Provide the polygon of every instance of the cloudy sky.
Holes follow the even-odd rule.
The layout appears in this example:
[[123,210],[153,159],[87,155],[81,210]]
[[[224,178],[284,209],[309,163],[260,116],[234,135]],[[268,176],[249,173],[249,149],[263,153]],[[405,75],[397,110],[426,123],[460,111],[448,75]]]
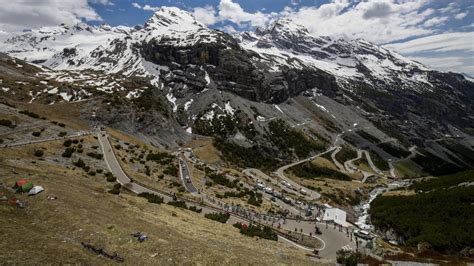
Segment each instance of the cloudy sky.
[[249,30],[266,24],[278,17],[291,17],[295,21],[307,27],[311,34],[350,38],[361,38],[382,45],[437,69],[465,73],[474,77],[474,1],[470,0],[449,1],[445,0],[302,0],[169,0],[0,0],[0,33],[6,35],[10,32],[46,26],[57,25],[61,23],[71,24],[83,21],[92,24],[126,25],[131,26],[144,23],[160,6],[177,6],[193,13],[199,21],[213,28],[218,28],[230,32]]

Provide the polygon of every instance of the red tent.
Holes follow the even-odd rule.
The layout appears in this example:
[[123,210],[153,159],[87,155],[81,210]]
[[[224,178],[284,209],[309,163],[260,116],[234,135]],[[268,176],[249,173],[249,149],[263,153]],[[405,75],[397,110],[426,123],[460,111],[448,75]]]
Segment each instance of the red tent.
[[21,187],[27,183],[28,183],[28,180],[26,179],[22,179],[18,181],[15,183],[15,186],[16,188]]

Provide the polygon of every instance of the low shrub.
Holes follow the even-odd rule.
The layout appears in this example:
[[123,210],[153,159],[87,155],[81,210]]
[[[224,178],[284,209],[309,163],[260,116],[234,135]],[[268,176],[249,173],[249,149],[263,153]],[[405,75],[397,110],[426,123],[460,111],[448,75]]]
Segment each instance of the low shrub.
[[151,203],[160,204],[164,202],[164,201],[163,197],[161,197],[155,194],[144,192],[137,195],[140,197],[142,197],[147,199],[149,203]]
[[205,214],[205,217],[209,219],[217,221],[221,223],[226,223],[229,218],[230,218],[230,214],[228,213],[207,213],[209,214]]
[[63,142],[63,146],[68,147],[70,147],[72,143],[72,140],[70,139],[68,139]]
[[183,201],[171,201],[166,204],[180,208],[187,209],[187,206],[185,202]]
[[41,131],[36,131],[31,134],[36,137],[37,137],[41,136]]
[[11,120],[5,119],[0,119],[0,124],[1,126],[5,126],[11,128],[17,127],[16,126]]
[[63,137],[67,135],[67,132],[63,131],[59,132],[58,135],[59,137]]
[[70,147],[67,147],[64,152],[63,152],[61,156],[66,158],[70,158],[74,152],[75,151],[74,148]]
[[197,213],[201,213],[202,212],[202,208],[197,208],[196,206],[192,206],[188,208],[190,210]]
[[90,152],[86,154],[88,155],[88,156],[99,160],[103,158],[103,155],[95,152]]
[[271,227],[265,226],[255,225],[251,224],[247,226],[246,224],[237,223],[233,225],[233,226],[239,229],[241,234],[242,234],[253,237],[254,236],[270,240],[278,241],[278,236],[276,232],[270,228]]
[[74,165],[80,168],[84,168],[86,166],[85,162],[81,159],[77,159],[79,160],[75,162],[73,162],[73,166]]
[[107,182],[114,182],[116,181],[116,177],[110,172],[107,172],[103,175],[105,175]]
[[39,150],[35,150],[34,152],[34,156],[38,157],[42,157],[44,155],[44,151],[40,149]]
[[22,110],[24,111],[19,111],[20,114],[23,114],[33,118],[36,118],[37,119],[41,117],[37,114],[33,112],[31,112],[27,110]]
[[116,183],[111,190],[108,191],[109,193],[117,195],[120,193],[121,185],[118,183]]

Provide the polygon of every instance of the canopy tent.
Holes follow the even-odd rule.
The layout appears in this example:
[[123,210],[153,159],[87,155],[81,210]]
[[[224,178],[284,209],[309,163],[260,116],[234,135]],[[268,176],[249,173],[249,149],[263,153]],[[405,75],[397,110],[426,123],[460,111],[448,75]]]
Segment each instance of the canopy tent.
[[28,183],[28,180],[26,179],[20,179],[20,180],[16,182],[14,187],[16,188],[20,188],[21,187],[27,183]]
[[348,226],[348,224],[346,221],[346,212],[340,209],[336,208],[327,208],[324,213],[323,220],[328,221],[334,221],[334,223],[344,226]]
[[33,183],[30,181],[28,181],[28,182],[18,188],[19,191],[24,192],[25,192],[25,193],[30,191],[33,187]]
[[29,196],[32,196],[37,194],[45,190],[44,189],[44,188],[40,186],[34,186],[28,193]]

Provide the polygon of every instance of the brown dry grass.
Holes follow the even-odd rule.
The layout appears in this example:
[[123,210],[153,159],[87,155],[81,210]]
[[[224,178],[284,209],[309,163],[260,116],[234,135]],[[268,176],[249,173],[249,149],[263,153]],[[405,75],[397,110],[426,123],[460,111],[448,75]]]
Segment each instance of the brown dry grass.
[[61,122],[74,129],[79,130],[85,130],[89,129],[88,122],[80,118],[80,113],[83,103],[84,102],[62,103],[57,103],[53,105],[47,105],[36,103],[32,103],[16,102],[13,104],[19,108],[19,109],[28,110],[38,114],[38,115],[46,117],[50,120]]
[[218,150],[214,147],[212,143],[212,139],[208,138],[198,138],[200,139],[193,140],[189,143],[188,143],[187,147],[191,147],[193,150],[193,154],[198,158],[210,164],[218,163],[222,162],[222,159],[220,158]]
[[[10,187],[19,177],[26,177],[45,188],[45,192],[33,197],[17,195],[20,199],[27,201],[28,208],[21,209],[1,203],[0,208],[2,240],[0,244],[0,260],[4,263],[41,264],[49,263],[53,264],[66,263],[97,264],[113,263],[112,261],[95,255],[80,246],[80,242],[87,242],[110,252],[115,251],[125,258],[125,263],[135,265],[152,264],[156,265],[183,264],[264,264],[269,265],[282,264],[305,264],[309,263],[301,251],[284,243],[250,238],[242,235],[230,225],[222,224],[206,219],[195,213],[178,209],[167,205],[156,205],[147,203],[144,199],[125,193],[114,195],[105,192],[109,185],[102,176],[91,177],[82,175],[78,170],[69,169],[53,162],[60,159],[57,155],[64,149],[57,143],[47,144],[46,160],[35,163],[14,163],[19,156],[24,161],[35,158],[30,154],[32,147],[26,146],[10,149],[2,149],[0,167],[1,182]],[[146,232],[151,238],[141,244],[129,234],[135,231]],[[48,195],[58,196],[57,200],[47,200]],[[8,191],[2,190],[0,193],[11,195]]]

